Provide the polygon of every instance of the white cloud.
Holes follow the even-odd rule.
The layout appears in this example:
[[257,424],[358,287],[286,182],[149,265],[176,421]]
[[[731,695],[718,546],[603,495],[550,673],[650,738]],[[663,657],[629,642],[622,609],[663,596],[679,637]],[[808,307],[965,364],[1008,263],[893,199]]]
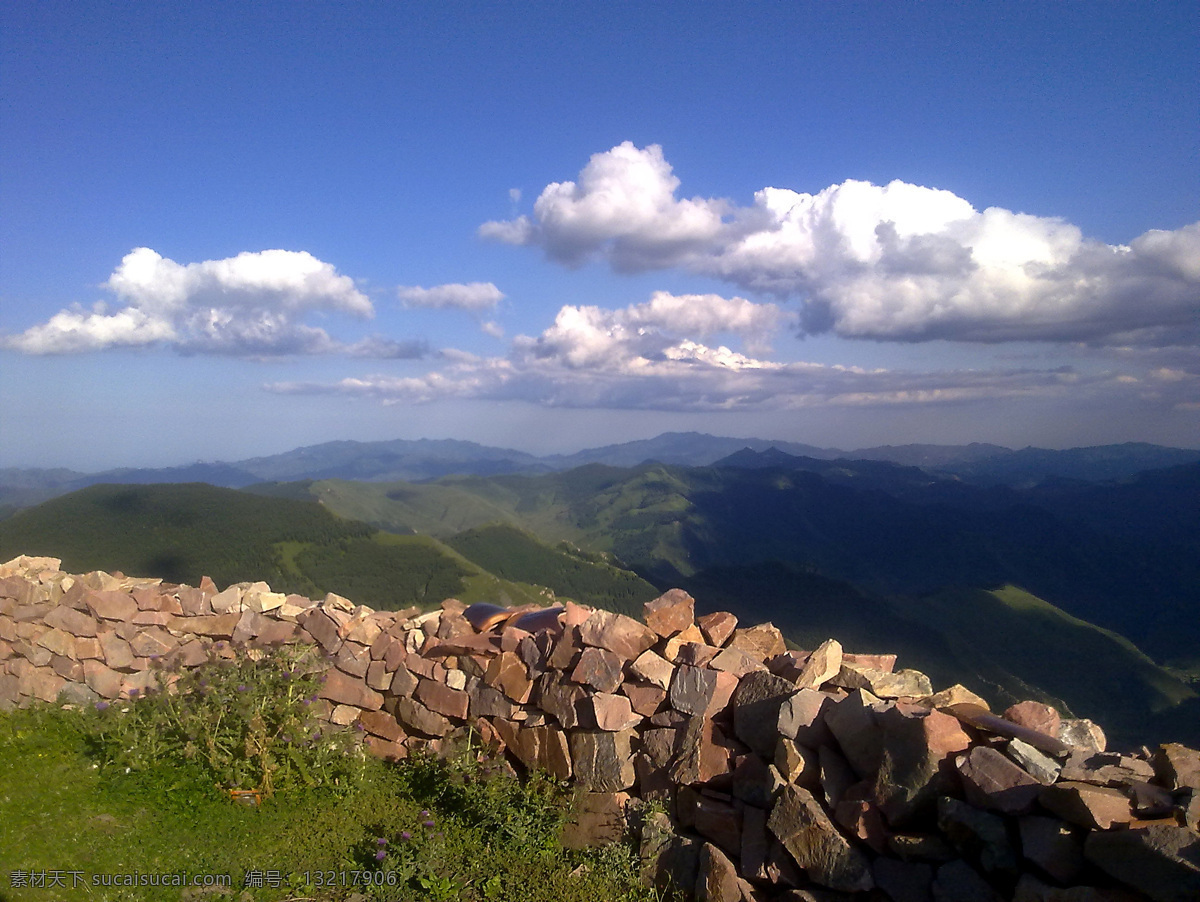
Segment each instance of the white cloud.
[[599,257],[620,271],[674,267],[721,278],[744,288],[801,301],[804,331],[883,340],[918,341],[937,338],[986,342],[1017,340],[1077,341],[1148,346],[1200,342],[1200,222],[1172,231],[1150,231],[1118,247],[1087,238],[1070,222],[992,207],[981,212],[952,192],[895,181],[883,186],[852,179],[811,194],[771,186],[760,190],[749,208],[720,199],[675,197],[680,184],[657,144],[640,149],[627,142],[592,157],[576,181],[550,183],[535,203],[533,216],[483,224],[481,236],[509,243],[541,246],[550,259],[572,266]]
[[266,386],[270,391],[287,394],[329,393],[370,398],[387,403],[420,403],[452,398],[525,401],[551,407],[634,409],[672,411],[783,410],[817,407],[981,402],[1020,397],[1080,397],[1094,392],[1141,392],[1141,386],[1127,384],[1119,371],[1085,375],[1070,368],[970,370],[913,372],[807,363],[779,363],[719,345],[705,344],[691,337],[727,333],[762,336],[787,322],[788,315],[773,305],[753,305],[741,298],[725,299],[715,295],[675,296],[662,293],[645,303],[618,310],[586,306],[563,306],[552,325],[536,337],[518,336],[508,357],[483,358],[455,350],[441,352],[443,368],[423,375],[402,377],[383,374],[326,383],[281,382]]
[[456,309],[478,312],[494,309],[505,296],[493,283],[472,282],[464,284],[458,283],[445,284],[426,288],[418,286],[403,286],[398,289],[398,295],[406,306],[442,309]]
[[180,264],[146,248],[137,248],[124,257],[105,285],[122,305],[112,313],[100,303],[90,313],[78,308],[63,311],[20,334],[0,338],[0,346],[31,354],[68,353],[157,344],[172,346],[183,353],[246,356],[345,353],[357,356],[410,357],[424,353],[420,345],[370,338],[349,345],[334,339],[324,329],[304,323],[305,316],[316,313],[340,313],[367,319],[375,314],[370,300],[354,287],[353,280],[306,252],[279,250],[242,253],[227,259]]
[[722,216],[728,205],[722,201],[701,199],[681,200],[674,198],[679,182],[656,144],[640,150],[627,141],[607,152],[593,155],[576,180],[549,184],[534,204],[536,223],[523,216],[511,221],[485,223],[479,230],[483,237],[514,244],[540,244],[551,259],[574,267],[603,251],[619,270],[641,270],[677,264],[712,241],[722,232]]
[[745,339],[750,346],[761,349],[780,326],[795,317],[773,304],[756,304],[739,297],[727,299],[715,294],[695,295],[676,295],[656,291],[649,302],[614,311],[593,306],[563,306],[557,315],[554,324],[535,339],[521,336],[513,344],[519,353],[541,359],[555,359],[565,367],[607,369],[623,366],[635,358],[656,359],[681,340],[693,336],[703,338],[722,333],[734,333]]

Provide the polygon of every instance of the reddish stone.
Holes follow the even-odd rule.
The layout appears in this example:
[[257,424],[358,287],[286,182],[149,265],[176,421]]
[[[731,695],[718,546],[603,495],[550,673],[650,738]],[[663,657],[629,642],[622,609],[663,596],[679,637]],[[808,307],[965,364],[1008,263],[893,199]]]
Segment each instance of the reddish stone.
[[629,683],[624,683],[620,690],[630,701],[632,710],[645,717],[649,717],[656,713],[661,708],[667,697],[667,692],[657,686],[641,686]]
[[650,628],[626,616],[597,609],[579,629],[580,639],[584,645],[604,648],[612,652],[625,661],[633,661],[656,642],[658,637]]
[[95,637],[98,633],[98,625],[97,620],[87,614],[61,604],[48,612],[44,620],[47,626],[58,628],[70,633],[77,637]]
[[517,704],[524,704],[529,700],[532,684],[525,666],[518,655],[513,652],[504,652],[492,660],[484,677],[485,683],[498,689]]
[[882,757],[875,789],[875,798],[888,821],[894,826],[902,826],[935,802],[938,796],[951,791],[956,784],[949,767],[949,756],[968,749],[971,741],[956,718],[935,710],[922,717],[909,715],[901,709],[893,708],[879,714],[879,723],[882,729]]
[[109,667],[119,670],[131,666],[134,660],[134,656],[128,643],[122,639],[113,631],[99,633],[98,638],[104,654],[104,658]]
[[782,792],[769,817],[768,828],[780,841],[811,880],[821,886],[846,892],[869,891],[874,885],[868,861],[835,827],[811,793],[801,787],[789,786]]
[[1005,710],[1002,716],[1006,719],[1021,726],[1034,730],[1051,737],[1057,737],[1061,724],[1061,716],[1053,707],[1036,701],[1028,700],[1012,706]]
[[35,644],[48,650],[50,654],[75,658],[74,638],[71,634],[59,629],[51,629],[43,633],[35,640]]
[[50,670],[40,667],[36,667],[26,672],[19,678],[18,689],[20,694],[48,702],[56,701],[59,693],[67,683],[64,679]]
[[978,807],[998,811],[1005,814],[1020,814],[1030,811],[1042,787],[1038,781],[996,749],[986,746],[976,746],[958,760],[958,770],[962,780],[967,800]]
[[555,718],[564,728],[571,729],[578,725],[578,704],[587,694],[581,685],[562,681],[553,673],[546,673],[539,680],[539,702],[541,709]]
[[450,732],[452,726],[449,720],[442,715],[432,711],[416,700],[406,697],[396,698],[394,704],[396,718],[403,724],[415,732],[434,737],[443,736]]
[[670,775],[676,786],[708,781],[729,771],[729,753],[725,745],[725,738],[713,721],[709,717],[690,717],[676,735],[677,750],[670,765]]
[[82,682],[84,677],[84,671],[81,663],[61,655],[54,655],[51,660],[51,669],[62,678],[71,682]]
[[630,701],[626,696],[600,692],[589,697],[584,703],[590,712],[597,728],[604,731],[616,732],[633,727],[642,720],[641,715],[633,713]]
[[816,689],[840,673],[843,654],[841,645],[837,640],[828,639],[810,654],[795,684],[802,689]]
[[706,642],[715,647],[722,648],[735,631],[738,621],[737,617],[727,612],[716,612],[700,617],[696,622]]
[[675,669],[674,665],[649,649],[630,664],[631,673],[644,680],[665,690],[669,688]]
[[342,645],[336,656],[335,666],[344,673],[360,679],[365,677],[371,661],[367,647],[347,640]]
[[1092,829],[1107,830],[1117,824],[1127,824],[1133,820],[1131,804],[1127,796],[1118,790],[1094,785],[1067,781],[1042,788],[1037,798],[1041,805],[1067,822]]
[[745,629],[736,629],[729,647],[739,649],[758,661],[763,662],[786,651],[786,645],[780,631],[769,622]]
[[716,678],[712,696],[707,707],[704,712],[706,716],[712,717],[726,710],[730,704],[733,695],[739,684],[739,678],[734,674],[715,670]]
[[622,680],[623,661],[611,652],[600,648],[589,647],[584,649],[571,676],[572,681],[591,686],[600,692],[611,693],[618,689]]
[[130,642],[130,647],[134,654],[140,657],[164,656],[178,646],[178,640],[162,629],[157,627],[150,628],[139,631]]
[[660,637],[667,638],[692,626],[694,621],[694,600],[688,593],[680,589],[672,589],[653,600],[645,603],[643,610],[643,620]]
[[395,718],[386,712],[382,711],[363,711],[358,716],[358,720],[367,732],[373,735],[392,742],[405,738],[406,733]]
[[416,698],[432,711],[448,717],[460,720],[465,720],[467,716],[469,707],[469,696],[467,692],[452,689],[442,683],[421,679],[414,694]]
[[766,669],[762,663],[755,658],[736,648],[730,647],[722,650],[709,660],[709,667],[714,670],[728,672],[739,678],[749,672]]
[[241,617],[240,613],[236,612],[218,615],[177,618],[172,625],[173,631],[181,633],[188,633],[207,636],[212,638],[231,639]]
[[408,750],[402,740],[389,741],[374,735],[367,735],[364,741],[365,746],[373,756],[388,761],[395,761],[405,759],[408,755]]
[[325,680],[317,695],[336,704],[348,704],[367,710],[378,710],[383,705],[383,695],[369,688],[362,680],[353,678],[339,670],[331,669],[325,673]]
[[85,603],[94,616],[107,620],[128,621],[137,613],[138,607],[135,601],[124,591],[89,591],[84,598]]
[[285,644],[293,641],[299,628],[295,622],[275,619],[270,619],[260,628],[256,637],[256,644],[264,646]]
[[733,803],[732,798],[726,795],[703,791],[687,797],[690,809],[689,816],[694,830],[732,855],[739,855],[741,845],[741,812]]
[[1061,883],[1069,885],[1077,880],[1083,868],[1084,863],[1081,831],[1056,818],[1030,815],[1019,819],[1020,844],[1023,856],[1051,878]]
[[318,607],[313,607],[297,618],[297,622],[324,650],[327,654],[335,654],[341,646],[343,639],[339,631],[339,624],[329,613]]

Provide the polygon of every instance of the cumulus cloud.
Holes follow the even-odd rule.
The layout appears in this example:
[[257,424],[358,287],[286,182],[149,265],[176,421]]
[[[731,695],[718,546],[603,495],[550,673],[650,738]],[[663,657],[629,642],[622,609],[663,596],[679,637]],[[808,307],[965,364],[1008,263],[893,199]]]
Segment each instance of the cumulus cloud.
[[97,304],[90,312],[80,308],[65,310],[20,334],[0,338],[2,346],[30,354],[68,353],[159,344],[171,346],[184,353],[248,356],[344,353],[360,356],[419,357],[426,349],[416,344],[372,338],[348,345],[333,338],[323,329],[303,321],[311,314],[338,313],[361,319],[373,317],[374,310],[370,300],[355,287],[353,280],[306,252],[275,250],[242,253],[232,258],[180,264],[144,247],[128,253],[104,285],[122,305],[112,313],[105,304]]
[[603,252],[617,269],[633,271],[675,265],[713,242],[722,231],[722,217],[728,206],[724,201],[697,198],[683,201],[674,196],[680,184],[657,144],[640,150],[627,141],[607,152],[593,155],[576,180],[549,184],[534,203],[534,220],[522,216],[513,220],[485,223],[479,230],[483,237],[507,243],[541,245],[551,259],[575,267]]
[[457,283],[444,284],[427,288],[417,286],[403,286],[398,289],[398,295],[406,306],[439,309],[458,309],[473,312],[482,312],[494,309],[506,296],[492,283],[474,282],[465,284]]
[[952,192],[895,181],[883,186],[852,179],[811,194],[771,186],[758,191],[751,206],[740,207],[725,199],[677,197],[680,182],[657,144],[640,149],[629,142],[593,156],[575,181],[550,183],[535,202],[533,216],[486,223],[478,230],[485,239],[541,247],[550,259],[573,267],[600,258],[619,271],[680,267],[752,290],[800,301],[804,332],[832,332],[845,337],[908,341],[943,339],[984,342],[1034,340],[1153,345],[1200,343],[1200,222],[1172,231],[1152,230],[1121,246],[1088,238],[1069,222],[993,207],[980,211]]

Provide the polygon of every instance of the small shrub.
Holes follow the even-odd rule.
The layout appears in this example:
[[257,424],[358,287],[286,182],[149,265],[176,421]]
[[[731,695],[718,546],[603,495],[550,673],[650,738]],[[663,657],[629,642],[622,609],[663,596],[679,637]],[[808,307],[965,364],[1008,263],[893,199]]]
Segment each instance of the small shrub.
[[228,789],[257,789],[265,795],[291,788],[349,784],[360,774],[365,754],[353,735],[324,727],[311,712],[320,684],[318,660],[312,648],[290,647],[268,653],[232,649],[229,658],[218,659],[182,674],[160,669],[157,689],[130,700],[96,704],[83,724],[93,753],[105,766],[145,772],[165,765],[200,771],[207,780]]

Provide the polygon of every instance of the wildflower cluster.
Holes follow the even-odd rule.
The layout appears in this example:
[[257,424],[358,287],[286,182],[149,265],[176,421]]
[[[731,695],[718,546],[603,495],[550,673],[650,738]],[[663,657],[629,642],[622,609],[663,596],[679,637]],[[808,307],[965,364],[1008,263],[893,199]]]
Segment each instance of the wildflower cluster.
[[158,687],[140,694],[132,690],[128,701],[97,703],[88,724],[92,748],[104,764],[139,771],[170,765],[200,768],[211,781],[230,789],[258,789],[266,796],[279,789],[330,784],[339,785],[355,776],[364,757],[359,743],[341,731],[329,732],[313,717],[312,704],[318,696],[320,663],[311,648],[287,647],[267,653],[223,647],[218,659],[182,674],[174,665],[156,670]]

